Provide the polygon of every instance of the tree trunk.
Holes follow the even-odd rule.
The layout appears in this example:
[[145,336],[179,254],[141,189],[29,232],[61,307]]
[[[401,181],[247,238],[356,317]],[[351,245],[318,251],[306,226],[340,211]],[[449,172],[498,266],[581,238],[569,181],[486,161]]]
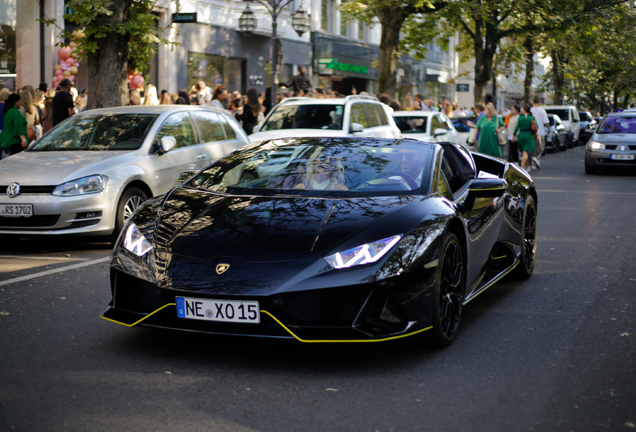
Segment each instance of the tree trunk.
[[[482,19],[474,19],[475,25],[473,43],[474,41],[475,65],[474,73],[475,75],[475,82],[474,95],[475,103],[485,103],[486,95],[486,90],[488,82],[491,78],[493,61],[499,39],[497,36],[497,27],[492,20],[485,25]],[[484,39],[484,26],[486,32]]]
[[561,59],[559,54],[557,50],[553,50],[551,54],[552,60],[552,66],[553,82],[554,92],[553,103],[556,105],[561,105],[563,102],[563,93],[562,91],[564,83],[564,77],[562,69]]
[[[128,62],[128,44],[130,40],[129,36],[112,32],[105,37],[98,40],[98,50],[94,53],[88,53],[87,58],[88,80],[88,96],[87,109],[124,106],[128,104],[128,88],[127,84]],[[130,18],[129,10],[131,0],[113,0],[113,4],[109,9],[113,12],[110,16],[103,14],[99,16],[97,25],[126,23]]]
[[501,108],[497,106],[497,73],[496,68],[497,70],[497,66],[496,61],[493,65],[492,70],[492,95],[493,103],[497,109]]
[[393,13],[388,13],[379,17],[382,25],[381,40],[379,50],[379,69],[378,92],[388,94],[392,99],[396,97],[396,81],[397,62],[399,55],[399,50],[400,32],[403,24],[407,16],[397,11],[393,11]]
[[532,105],[533,93],[532,86],[534,74],[534,42],[532,34],[528,34],[525,38],[523,43],[524,51],[524,55],[526,70],[524,82],[524,102]]

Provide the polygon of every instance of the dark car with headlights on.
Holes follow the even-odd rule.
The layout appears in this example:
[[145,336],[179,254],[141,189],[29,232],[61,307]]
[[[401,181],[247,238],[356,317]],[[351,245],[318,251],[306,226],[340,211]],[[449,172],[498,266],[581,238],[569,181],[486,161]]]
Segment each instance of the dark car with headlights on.
[[636,169],[636,112],[625,112],[621,113],[613,113],[606,116],[596,130],[586,145],[585,162],[585,170],[587,174],[593,174],[603,169],[612,169],[621,168]]
[[166,194],[148,200],[130,218],[113,250],[110,268],[112,299],[102,318],[128,326],[142,325],[209,333],[295,339],[301,342],[378,342],[422,334],[434,345],[448,345],[455,337],[464,306],[510,272],[527,279],[533,272],[536,248],[537,196],[532,178],[512,164],[447,143],[431,143],[402,139],[316,137],[275,139],[253,143],[222,158],[195,175]]

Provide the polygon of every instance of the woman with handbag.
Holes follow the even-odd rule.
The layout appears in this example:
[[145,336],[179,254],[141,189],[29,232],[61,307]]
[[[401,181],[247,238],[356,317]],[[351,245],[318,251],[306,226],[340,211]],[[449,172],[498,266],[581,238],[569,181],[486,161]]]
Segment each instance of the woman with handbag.
[[480,118],[476,125],[476,128],[479,132],[479,140],[478,151],[481,153],[497,157],[502,157],[498,137],[505,128],[503,120],[498,116],[495,107],[491,102],[486,105],[485,115]]
[[531,170],[531,156],[534,151],[535,145],[535,141],[532,129],[532,123],[535,122],[534,118],[531,114],[531,104],[526,103],[523,108],[523,113],[520,115],[515,128],[512,139],[517,142],[518,148],[523,154],[520,166],[528,172]]
[[21,98],[21,104],[20,111],[26,119],[27,123],[27,138],[29,143],[38,138],[36,130],[36,126],[40,124],[40,120],[37,108],[34,103],[33,94],[28,90],[23,90],[20,94]]
[[20,111],[20,95],[16,94],[11,94],[5,102],[3,110],[4,116],[4,123],[0,139],[2,151],[2,158],[21,152],[28,145],[27,138],[27,121]]

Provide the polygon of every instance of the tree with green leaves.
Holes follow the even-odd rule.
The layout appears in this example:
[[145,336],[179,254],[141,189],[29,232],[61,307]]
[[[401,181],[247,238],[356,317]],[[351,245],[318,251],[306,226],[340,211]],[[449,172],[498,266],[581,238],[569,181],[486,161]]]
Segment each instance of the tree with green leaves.
[[[128,105],[128,93],[127,76],[130,70],[148,71],[150,64],[150,60],[155,53],[157,44],[177,44],[164,37],[164,29],[157,26],[157,16],[151,13],[156,1],[152,0],[69,0],[65,5],[70,12],[64,15],[66,19],[83,29],[84,36],[81,43],[81,47],[87,60],[89,93],[87,109]],[[69,33],[62,30],[61,38],[71,38]],[[55,20],[49,19],[44,21],[48,25],[55,25]]]
[[378,22],[382,25],[379,53],[379,78],[378,87],[380,93],[386,93],[394,97],[396,93],[396,82],[397,61],[400,55],[400,37],[403,26],[410,17],[420,14],[431,14],[442,9],[447,5],[449,0],[374,0],[358,1],[352,0],[341,4],[340,9],[346,19],[351,20],[356,19],[372,26]]

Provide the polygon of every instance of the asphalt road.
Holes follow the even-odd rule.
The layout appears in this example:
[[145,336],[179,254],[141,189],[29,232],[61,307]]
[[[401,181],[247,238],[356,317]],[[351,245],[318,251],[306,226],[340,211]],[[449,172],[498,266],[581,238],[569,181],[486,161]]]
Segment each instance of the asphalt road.
[[344,345],[302,345],[296,342],[223,337],[140,328],[130,329],[98,318],[109,300],[108,245],[59,241],[0,241],[0,430],[26,431],[406,431],[636,431],[636,236],[635,221],[636,175],[624,174],[585,176],[582,146],[573,150],[544,157],[541,170],[532,172],[538,187],[539,244],[536,271],[529,281],[503,280],[466,306],[458,339],[447,349],[431,350],[410,339],[380,344]]

